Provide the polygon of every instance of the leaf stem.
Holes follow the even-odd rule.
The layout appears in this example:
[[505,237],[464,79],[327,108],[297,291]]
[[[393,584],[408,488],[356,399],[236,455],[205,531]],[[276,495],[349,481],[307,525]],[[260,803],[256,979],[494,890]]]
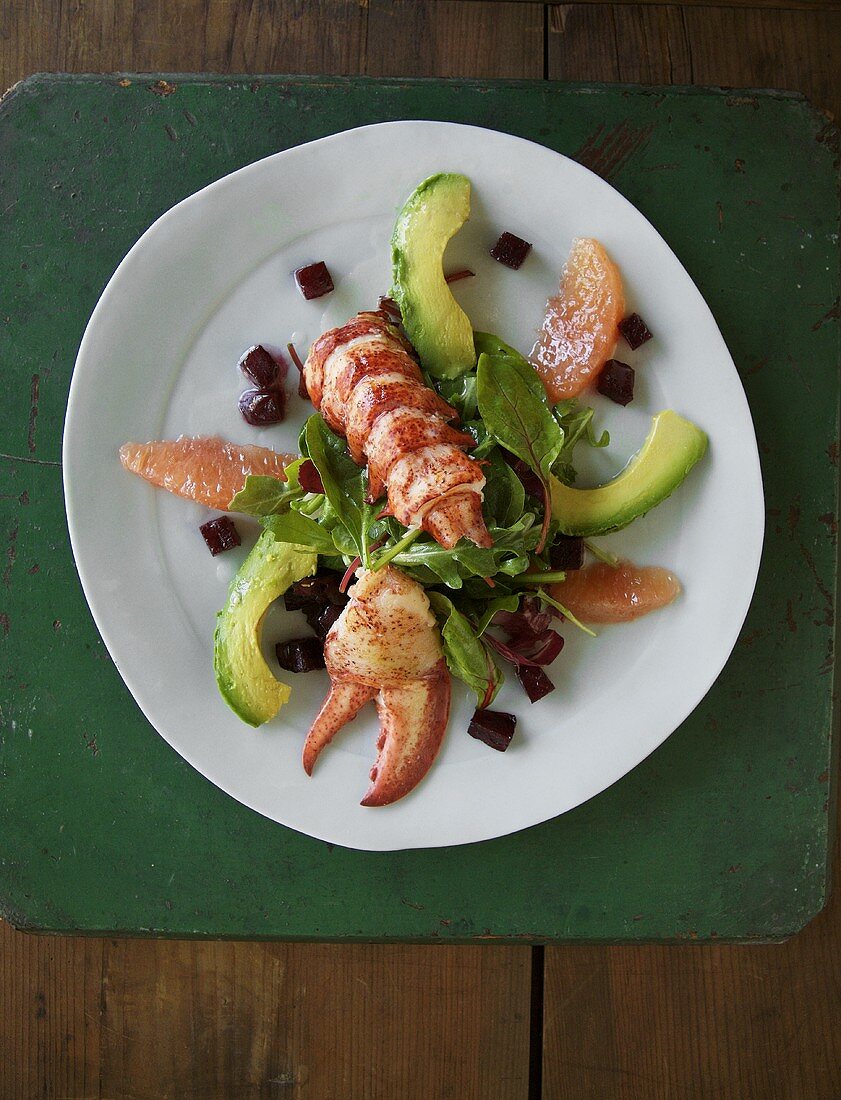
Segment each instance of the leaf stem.
[[546,572],[528,573],[522,573],[512,579],[514,583],[537,584],[537,585],[560,582],[566,579],[566,573],[563,571],[544,571]]
[[371,572],[376,572],[383,566],[389,562],[414,542],[420,535],[420,529],[413,529],[402,539],[389,548],[374,562],[370,566]]
[[301,506],[296,509],[299,513],[307,516],[311,516],[320,510],[324,503],[325,498],[323,494],[316,494],[309,500],[302,500]]
[[618,568],[619,560],[618,556],[609,551],[597,546],[592,540],[584,540],[584,545],[597,559],[614,568]]
[[542,590],[538,589],[536,595],[542,600],[560,612],[569,621],[591,637],[597,637],[597,634],[578,620],[566,607]]
[[541,476],[541,482],[544,494],[544,511],[542,524],[540,538],[535,551],[538,554],[542,553],[547,539],[551,515],[551,488],[548,479]]

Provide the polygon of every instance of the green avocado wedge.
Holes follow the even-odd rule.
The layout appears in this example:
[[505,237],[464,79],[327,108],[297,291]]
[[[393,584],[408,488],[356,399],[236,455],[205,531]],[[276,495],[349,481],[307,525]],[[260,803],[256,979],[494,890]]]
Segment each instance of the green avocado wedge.
[[242,721],[256,727],[270,720],[291,695],[291,688],[275,678],[264,658],[261,645],[263,619],[271,603],[286,591],[292,583],[317,572],[317,553],[277,541],[270,531],[264,531],[231,582],[226,606],[218,613],[214,641],[214,670],[219,691],[227,703]]
[[448,242],[467,220],[470,210],[470,182],[466,177],[453,173],[442,173],[430,177],[419,185],[406,202],[397,218],[391,240],[393,275],[392,296],[401,309],[403,325],[426,371],[436,378],[454,378],[473,368],[476,360],[471,322],[453,297],[444,275],[443,256]]
[[565,485],[555,477],[551,477],[552,513],[563,534],[587,537],[621,529],[666,499],[684,480],[692,468],[705,454],[708,443],[707,434],[672,410],[664,410],[655,415],[643,445],[620,474],[607,483],[592,489],[578,489]]

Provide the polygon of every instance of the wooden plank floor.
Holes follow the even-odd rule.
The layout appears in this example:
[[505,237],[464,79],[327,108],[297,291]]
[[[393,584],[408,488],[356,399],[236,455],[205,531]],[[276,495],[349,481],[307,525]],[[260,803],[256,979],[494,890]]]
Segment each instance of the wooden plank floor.
[[[159,942],[26,936],[0,923],[0,1100],[55,1098],[255,1097],[534,1100],[538,1098],[838,1098],[841,1094],[841,906],[838,899],[791,943],[774,947],[575,948],[351,946]],[[0,89],[35,71],[169,71],[339,73],[381,75],[480,76],[771,86],[802,90],[822,109],[841,115],[841,3],[830,0],[733,0],[710,6],[699,0],[679,4],[586,2],[561,5],[481,0],[291,0],[271,4],[201,0],[0,1]]]

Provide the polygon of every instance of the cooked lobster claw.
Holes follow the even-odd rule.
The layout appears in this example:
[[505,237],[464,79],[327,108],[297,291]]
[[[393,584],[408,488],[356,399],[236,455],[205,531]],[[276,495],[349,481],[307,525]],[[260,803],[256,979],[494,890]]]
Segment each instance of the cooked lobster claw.
[[320,752],[368,701],[375,698],[381,726],[377,759],[371,771],[371,784],[362,801],[363,806],[385,806],[408,794],[425,777],[439,750],[448,723],[451,686],[437,625],[422,587],[395,567],[387,566],[378,571],[362,573],[350,591],[350,601],[326,637],[325,663],[332,682],[331,690],[308,733],[303,750],[303,766],[310,775]]

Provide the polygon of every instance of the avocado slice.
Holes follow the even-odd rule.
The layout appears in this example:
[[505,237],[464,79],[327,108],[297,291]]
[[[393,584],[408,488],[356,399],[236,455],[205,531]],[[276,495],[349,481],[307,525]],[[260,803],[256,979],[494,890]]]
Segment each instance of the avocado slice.
[[592,489],[578,489],[565,485],[555,477],[551,478],[552,514],[564,534],[584,537],[598,535],[623,528],[668,497],[682,482],[707,449],[707,435],[695,425],[670,409],[654,415],[648,435],[641,448],[621,473],[607,483]]
[[425,369],[436,378],[453,378],[475,367],[476,360],[471,323],[454,298],[444,277],[443,256],[447,244],[468,218],[470,209],[470,182],[463,174],[441,173],[430,177],[420,184],[406,202],[397,219],[391,239],[393,278],[392,296],[401,309],[403,325]]
[[270,720],[290,697],[291,688],[275,678],[264,658],[261,646],[262,622],[270,604],[294,582],[315,573],[317,568],[317,553],[277,541],[270,531],[264,531],[231,582],[226,606],[218,613],[214,641],[214,668],[217,685],[224,699],[241,720],[256,727]]

